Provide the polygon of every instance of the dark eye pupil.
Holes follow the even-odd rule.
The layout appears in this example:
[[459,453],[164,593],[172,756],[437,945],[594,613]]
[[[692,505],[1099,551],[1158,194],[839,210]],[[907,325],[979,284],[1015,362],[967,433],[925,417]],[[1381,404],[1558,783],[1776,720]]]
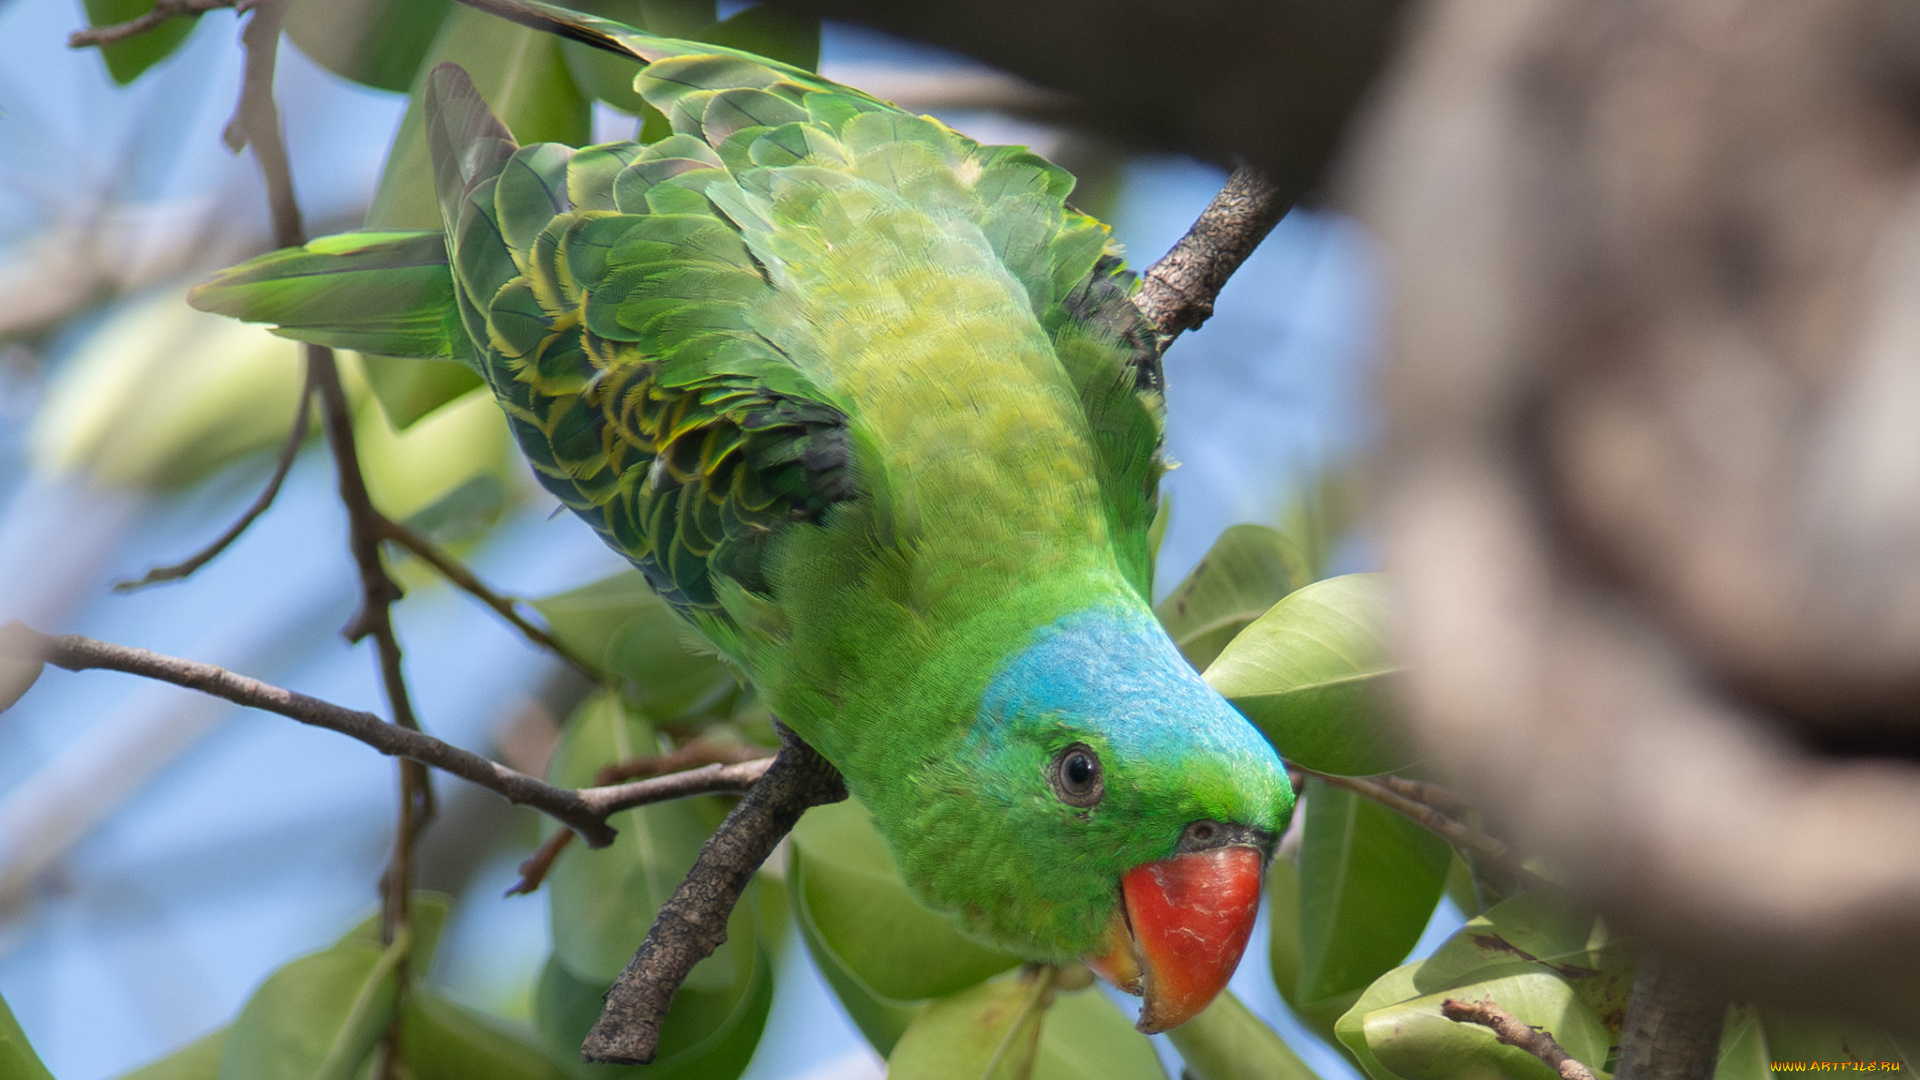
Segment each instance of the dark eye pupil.
[[1069,786],[1076,789],[1084,789],[1090,785],[1096,773],[1096,765],[1089,756],[1083,753],[1074,753],[1068,757],[1064,764],[1064,778]]
[[1102,801],[1104,790],[1100,759],[1092,749],[1082,744],[1075,743],[1056,753],[1049,771],[1049,780],[1056,796],[1069,805],[1084,808],[1092,807]]

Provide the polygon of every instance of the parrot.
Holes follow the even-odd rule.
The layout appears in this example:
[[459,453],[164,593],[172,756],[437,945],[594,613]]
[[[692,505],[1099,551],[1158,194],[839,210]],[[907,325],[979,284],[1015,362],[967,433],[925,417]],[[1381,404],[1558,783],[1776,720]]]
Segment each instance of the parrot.
[[1265,869],[1293,812],[1294,795],[1275,749],[1183,659],[1149,606],[1165,412],[1158,343],[1108,227],[1069,205],[1072,176],[1024,148],[986,145],[818,74],[727,47],[668,38],[529,0],[477,5],[634,59],[637,92],[670,121],[672,132],[651,142],[519,145],[458,65],[439,64],[424,82],[425,127],[443,229],[352,231],[259,256],[198,286],[190,302],[319,345],[464,363],[481,375],[542,485],[594,529],[751,683],[783,723],[834,765],[870,814],[914,893],[973,937],[1038,963],[1084,964],[1143,1003],[1138,1028],[1155,1033],[1190,1020],[1225,987],[1251,935]]

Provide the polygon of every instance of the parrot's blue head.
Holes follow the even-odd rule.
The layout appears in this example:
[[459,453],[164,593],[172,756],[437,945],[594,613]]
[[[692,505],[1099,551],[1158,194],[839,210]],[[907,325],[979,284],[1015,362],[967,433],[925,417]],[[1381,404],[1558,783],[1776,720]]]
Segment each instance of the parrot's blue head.
[[904,867],[932,902],[956,911],[974,934],[1037,957],[1082,958],[1117,986],[1146,996],[1141,1027],[1158,1031],[1191,1017],[1225,986],[1251,931],[1263,870],[1292,813],[1293,795],[1280,760],[1261,734],[1195,673],[1147,610],[1119,605],[1077,612],[1042,628],[993,675],[957,755],[986,812],[944,822],[931,813],[922,827],[966,832],[917,845],[930,865]]

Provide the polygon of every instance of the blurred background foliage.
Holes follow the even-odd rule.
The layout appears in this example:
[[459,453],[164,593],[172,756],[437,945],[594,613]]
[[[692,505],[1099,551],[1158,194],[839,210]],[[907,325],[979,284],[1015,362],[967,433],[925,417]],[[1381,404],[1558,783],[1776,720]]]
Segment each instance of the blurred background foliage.
[[[1631,962],[1626,948],[1547,891],[1477,877],[1446,842],[1391,810],[1316,778],[1269,878],[1270,905],[1229,998],[1169,1037],[1140,1037],[1116,1000],[971,942],[909,895],[860,806],[850,802],[810,812],[734,913],[726,946],[696,969],[669,1015],[659,1062],[643,1070],[581,1066],[576,1050],[610,983],[726,808],[715,796],[622,812],[611,848],[566,847],[535,896],[501,898],[519,863],[556,827],[449,778],[417,861],[421,898],[407,939],[384,946],[365,915],[389,840],[391,766],[351,741],[120,676],[49,674],[0,719],[0,995],[0,1074],[30,1076],[42,1060],[61,1078],[162,1077],[354,1077],[396,1017],[407,1076],[756,1078],[927,1077],[1201,1077],[1546,1075],[1540,1062],[1438,1012],[1447,993],[1492,999],[1599,1067],[1618,1041]],[[295,347],[267,332],[187,309],[185,287],[266,244],[265,204],[250,162],[217,146],[241,68],[233,13],[220,10],[87,54],[60,45],[83,13],[59,0],[12,0],[0,17],[0,566],[0,615],[206,660],[356,707],[380,707],[371,663],[334,634],[354,606],[353,577],[326,455],[304,449],[277,504],[235,547],[186,583],[112,596],[107,586],[187,553],[238,514],[265,478],[301,395]],[[1355,522],[1355,462],[1369,439],[1374,280],[1364,236],[1340,216],[1296,210],[1229,287],[1214,320],[1168,355],[1170,474],[1157,611],[1186,656],[1297,765],[1336,777],[1414,769],[1383,721],[1385,593]],[[631,571],[535,487],[474,375],[450,364],[351,354],[344,363],[360,452],[375,505],[449,547],[497,588],[528,600],[592,679],[535,650],[420,563],[391,555],[409,596],[396,610],[416,705],[430,731],[566,785],[587,785],[608,766],[687,745],[772,746],[771,718]],[[633,96],[625,62],[440,0],[294,0],[277,88],[310,230],[438,224],[420,130],[418,86],[434,62],[460,61],[522,141],[654,137],[664,125]],[[705,0],[594,0],[580,7],[657,31],[762,51],[937,115],[982,141],[1029,143],[1077,173],[1076,204],[1113,222],[1141,266],[1169,247],[1222,181],[1222,171],[1053,124],[1059,97],[951,54],[771,9]],[[1728,1028],[1724,1078],[1765,1075],[1767,1039],[1834,1040],[1829,1028],[1782,1033],[1743,1013]],[[138,16],[152,0],[85,0],[94,26]],[[404,957],[417,978],[403,995],[395,973]]]

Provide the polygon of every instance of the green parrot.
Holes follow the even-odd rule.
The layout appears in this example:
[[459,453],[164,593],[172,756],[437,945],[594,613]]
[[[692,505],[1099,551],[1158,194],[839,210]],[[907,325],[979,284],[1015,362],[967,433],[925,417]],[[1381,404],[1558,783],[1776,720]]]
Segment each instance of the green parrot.
[[424,115],[445,231],[344,233],[252,259],[196,289],[192,303],[307,341],[381,354],[458,360],[482,374],[543,485],[590,525],[747,676],[781,720],[835,765],[869,811],[916,894],[980,939],[1040,962],[1083,961],[1116,986],[1145,997],[1139,1027],[1158,1032],[1193,1017],[1226,985],[1250,936],[1265,868],[1294,800],[1276,753],[1183,659],[1151,613],[1151,525],[1163,463],[1158,350],[1105,226],[1066,205],[1073,178],[1023,148],[979,145],[939,124],[805,71],[724,47],[662,38],[563,9],[513,2],[513,17],[640,60],[636,90],[670,119],[674,133],[651,144],[518,145],[456,65],[440,65],[427,81]]

